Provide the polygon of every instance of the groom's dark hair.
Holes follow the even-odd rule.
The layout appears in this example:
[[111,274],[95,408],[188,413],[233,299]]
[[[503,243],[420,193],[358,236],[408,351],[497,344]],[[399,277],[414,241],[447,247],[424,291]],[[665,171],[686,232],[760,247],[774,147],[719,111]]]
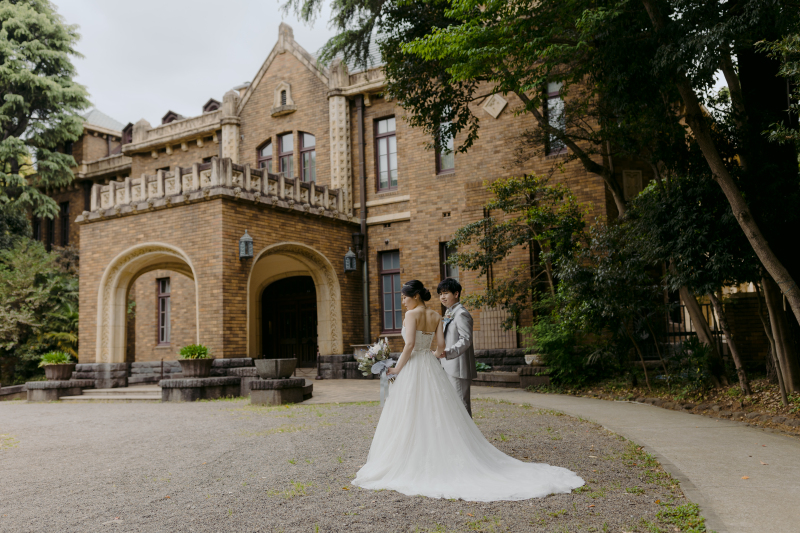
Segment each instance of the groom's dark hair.
[[460,285],[458,281],[452,278],[447,278],[439,283],[437,287],[437,293],[440,294],[443,292],[458,293],[458,297],[460,298],[462,290],[462,286]]

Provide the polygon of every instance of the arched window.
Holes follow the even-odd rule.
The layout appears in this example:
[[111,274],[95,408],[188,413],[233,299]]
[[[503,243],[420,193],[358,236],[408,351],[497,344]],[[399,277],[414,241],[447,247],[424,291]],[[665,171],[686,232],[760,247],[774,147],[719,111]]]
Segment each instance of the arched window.
[[278,140],[279,146],[279,172],[284,175],[284,177],[293,178],[293,133],[288,133],[283,135],[279,136]]
[[303,182],[316,182],[316,163],[315,142],[315,138],[313,135],[306,133],[301,133],[301,145],[300,149],[301,155],[301,173]]
[[273,148],[270,140],[257,150],[257,168],[265,168],[268,172],[272,172],[272,168]]

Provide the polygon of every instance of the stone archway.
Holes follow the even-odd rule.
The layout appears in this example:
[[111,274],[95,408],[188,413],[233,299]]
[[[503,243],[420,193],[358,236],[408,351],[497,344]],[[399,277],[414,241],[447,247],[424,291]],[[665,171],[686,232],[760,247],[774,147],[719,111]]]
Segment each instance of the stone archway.
[[138,277],[148,272],[159,269],[172,270],[185,275],[195,282],[195,318],[197,325],[197,340],[199,344],[199,292],[194,268],[188,256],[177,247],[161,243],[146,243],[129,248],[115,257],[106,268],[101,279],[98,300],[96,355],[95,361],[99,363],[119,363],[125,361],[126,336],[126,321],[128,290]]
[[247,290],[247,356],[257,358],[261,356],[262,341],[261,336],[261,295],[268,285],[282,278],[297,276],[311,276],[315,283],[317,304],[317,341],[321,355],[343,354],[341,302],[341,292],[338,278],[332,265],[325,256],[313,248],[301,243],[289,242],[272,245],[256,254],[248,277]]

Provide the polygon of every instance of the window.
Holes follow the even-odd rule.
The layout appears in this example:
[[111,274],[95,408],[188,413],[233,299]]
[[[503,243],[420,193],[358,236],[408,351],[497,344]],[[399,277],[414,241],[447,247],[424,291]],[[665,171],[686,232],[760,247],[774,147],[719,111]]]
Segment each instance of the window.
[[289,133],[283,135],[278,138],[279,146],[279,172],[285,177],[291,178],[293,175],[293,133]]
[[258,149],[257,156],[257,168],[266,168],[268,173],[272,171],[272,166],[273,148],[270,140],[264,145]]
[[64,153],[67,155],[73,155],[73,149],[74,145],[73,141],[66,141],[64,147]]
[[170,344],[170,278],[161,278],[156,280],[157,284],[158,318],[158,344]]
[[305,133],[301,133],[301,173],[303,182],[316,182],[316,165],[315,138],[313,135]]
[[[450,133],[445,139],[444,145],[441,148],[437,153],[437,173],[445,173],[454,171],[454,151],[453,153],[454,146],[453,137]],[[439,126],[443,131],[451,125],[448,122]]]
[[377,121],[376,128],[378,190],[389,190],[397,188],[397,156],[396,125],[395,116]]
[[458,251],[455,246],[450,246],[445,242],[440,243],[440,271],[441,279],[450,278],[457,280],[459,279],[459,273],[457,265],[450,265],[445,262]]
[[379,255],[379,261],[381,284],[381,294],[382,328],[384,332],[399,332],[402,326],[400,268],[399,255],[399,251],[392,251],[390,252],[384,252]]
[[281,106],[283,106],[287,105],[287,94],[286,90],[281,90],[280,95],[280,100]]
[[47,218],[47,234],[46,247],[47,251],[51,251],[53,246],[55,245],[55,222],[54,218]]
[[42,219],[37,217],[32,220],[32,234],[33,232],[32,238],[37,241],[41,241],[42,237]]
[[67,246],[69,243],[69,202],[64,202],[59,204],[60,208],[60,215],[59,219],[60,227],[61,232],[60,239],[61,246]]
[[[547,122],[550,126],[558,129],[564,132],[565,126],[564,102],[560,94],[562,83],[558,82],[549,82],[547,86],[545,114]],[[562,153],[567,150],[563,142],[554,135],[550,134],[547,140],[546,153],[549,155]]]

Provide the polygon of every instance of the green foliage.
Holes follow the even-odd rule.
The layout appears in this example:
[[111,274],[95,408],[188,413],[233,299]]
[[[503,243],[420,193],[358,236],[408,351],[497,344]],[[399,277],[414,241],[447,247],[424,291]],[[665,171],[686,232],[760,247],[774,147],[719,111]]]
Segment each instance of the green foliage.
[[[762,41],[756,44],[759,50],[767,52],[770,57],[780,60],[781,64],[778,74],[784,77],[789,81],[791,90],[789,112],[795,116],[795,121],[800,114],[800,31],[784,35],[781,39],[774,41]],[[794,143],[800,152],[800,130],[790,125],[780,122],[771,125],[768,133],[770,141],[780,144]]]
[[72,250],[64,249],[57,252],[47,252],[41,243],[20,238],[10,249],[0,250],[0,381],[7,383],[22,381],[34,375],[41,354],[56,350],[74,353],[77,344],[78,290],[77,259]]
[[696,336],[692,336],[682,343],[680,352],[668,360],[668,368],[670,372],[668,379],[670,385],[676,384],[684,387],[686,392],[693,392],[706,387],[711,373],[711,358],[710,349],[707,345],[700,343]]
[[0,204],[0,250],[4,250],[12,247],[15,242],[21,238],[30,237],[31,230],[29,221],[27,216],[23,209],[18,206]]
[[476,364],[476,370],[479,372],[486,372],[491,371],[492,367],[493,366],[484,363],[478,362]]
[[208,359],[212,358],[207,347],[203,345],[196,344],[193,344],[182,347],[179,353],[180,359]]
[[70,355],[63,352],[56,351],[52,351],[42,355],[39,365],[40,368],[49,365],[67,364],[72,362],[72,359]]
[[566,256],[573,254],[579,243],[580,235],[585,226],[584,210],[567,187],[560,185],[551,185],[546,177],[526,175],[493,181],[487,188],[494,198],[484,206],[487,212],[496,214],[458,229],[450,243],[460,250],[448,261],[462,269],[474,271],[485,279],[494,265],[506,259],[513,253],[521,249],[526,250],[531,264],[521,268],[512,269],[503,275],[495,275],[482,293],[473,293],[463,300],[473,307],[501,306],[509,311],[512,317],[506,325],[520,317],[535,302],[539,301],[543,292],[555,295],[555,281],[553,277],[553,265]]
[[706,532],[705,519],[700,516],[700,510],[698,505],[691,503],[672,507],[665,505],[663,509],[657,513],[657,518],[661,521],[668,524],[676,526],[684,533],[702,533]]
[[64,144],[78,139],[83,130],[83,120],[78,113],[89,106],[86,89],[72,79],[76,72],[70,57],[81,57],[75,48],[79,37],[76,26],[67,25],[49,1],[45,0],[0,1],[0,84],[3,88],[3,97],[0,103],[0,204],[13,204],[18,207],[33,209],[34,215],[53,217],[57,212],[56,202],[44,194],[45,189],[65,186],[72,181],[71,167],[76,165],[73,156],[63,153]]

